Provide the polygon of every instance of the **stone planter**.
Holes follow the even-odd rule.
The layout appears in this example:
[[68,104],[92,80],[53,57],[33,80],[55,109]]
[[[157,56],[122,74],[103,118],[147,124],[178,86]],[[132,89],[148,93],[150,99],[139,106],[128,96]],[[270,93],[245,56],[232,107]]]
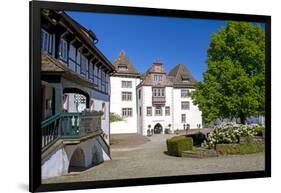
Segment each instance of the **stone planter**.
[[96,132],[100,130],[101,130],[101,113],[92,112],[88,112],[86,113],[82,113],[81,117],[80,118],[80,128],[83,133],[88,134],[86,133]]
[[193,158],[203,158],[216,157],[218,156],[217,152],[213,149],[197,148],[196,150],[188,151],[183,151],[181,155],[182,157]]

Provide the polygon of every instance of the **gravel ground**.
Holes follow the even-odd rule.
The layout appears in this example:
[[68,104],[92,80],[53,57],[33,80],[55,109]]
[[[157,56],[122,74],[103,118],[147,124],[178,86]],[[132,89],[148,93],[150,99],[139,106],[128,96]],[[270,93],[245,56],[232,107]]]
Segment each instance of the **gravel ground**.
[[75,172],[62,176],[44,180],[43,183],[52,183],[71,182],[84,181],[107,180],[118,179],[135,178],[159,176],[168,176],[183,175],[200,174],[215,173],[232,172],[251,171],[264,170],[265,160],[264,154],[262,153],[243,155],[235,155],[221,156],[213,158],[206,158],[202,159],[173,157],[165,154],[166,148],[166,139],[173,135],[154,135],[147,140],[146,143],[130,148],[126,147],[120,150],[120,144],[118,144],[118,148],[112,148],[112,160],[106,161],[99,165],[86,170],[82,172]]

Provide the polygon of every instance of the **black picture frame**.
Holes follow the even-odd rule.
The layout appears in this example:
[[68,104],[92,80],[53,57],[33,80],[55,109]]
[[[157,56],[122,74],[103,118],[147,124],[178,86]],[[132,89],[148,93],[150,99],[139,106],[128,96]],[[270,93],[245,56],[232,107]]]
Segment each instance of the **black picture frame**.
[[[29,192],[46,191],[73,190],[81,189],[100,188],[118,187],[159,184],[176,183],[235,179],[271,177],[271,17],[264,15],[252,15],[244,14],[224,13],[180,10],[162,9],[135,7],[112,6],[89,4],[55,2],[39,1],[31,1],[30,4],[30,49],[30,105],[30,121],[29,139],[30,143],[29,148]],[[40,129],[41,117],[40,92],[40,66],[41,62],[40,45],[40,9],[49,9],[91,12],[128,14],[135,15],[163,16],[167,17],[196,18],[219,20],[230,20],[256,22],[265,22],[266,60],[266,108],[265,123],[266,127],[265,136],[265,171],[225,173],[178,176],[156,177],[135,179],[113,180],[105,181],[85,182],[64,183],[52,184],[41,184],[41,139],[37,136],[41,136]]]

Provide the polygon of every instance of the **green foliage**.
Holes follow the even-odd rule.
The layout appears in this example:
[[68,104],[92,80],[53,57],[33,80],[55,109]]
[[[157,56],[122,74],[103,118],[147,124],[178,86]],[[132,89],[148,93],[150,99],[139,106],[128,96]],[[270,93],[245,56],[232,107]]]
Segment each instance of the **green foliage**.
[[219,154],[246,154],[262,152],[264,151],[264,146],[263,144],[253,143],[246,143],[244,144],[218,144],[216,145],[216,149]]
[[255,132],[257,136],[262,136],[264,131],[265,131],[265,127],[261,125],[259,125],[255,128]]
[[97,116],[101,116],[105,113],[104,112],[100,110],[100,111],[88,109],[87,108],[82,111],[82,115],[88,115]]
[[121,116],[117,114],[113,113],[110,113],[110,122],[114,122],[121,121],[123,120]]
[[205,122],[209,123],[217,118],[228,118],[239,117],[242,123],[245,123],[246,116],[255,115],[264,115],[265,103],[265,33],[259,24],[254,24],[247,22],[239,22],[229,21],[226,26],[220,29],[218,33],[213,33],[210,42],[210,46],[207,52],[208,54],[207,62],[208,67],[207,71],[203,74],[204,81],[196,83],[196,90],[190,94],[194,101],[194,104],[198,104]]
[[176,156],[180,157],[182,151],[192,150],[193,144],[193,139],[191,137],[181,136],[176,136],[171,138],[166,141],[168,152],[169,155]]
[[214,148],[217,144],[229,144],[238,143],[240,138],[243,137],[248,137],[252,138],[252,137],[257,135],[257,130],[261,129],[259,128],[265,128],[262,126],[257,124],[247,125],[230,123],[226,123],[218,126],[215,126],[211,132],[209,134],[207,138],[207,141],[204,141],[203,146],[210,149],[210,148]]

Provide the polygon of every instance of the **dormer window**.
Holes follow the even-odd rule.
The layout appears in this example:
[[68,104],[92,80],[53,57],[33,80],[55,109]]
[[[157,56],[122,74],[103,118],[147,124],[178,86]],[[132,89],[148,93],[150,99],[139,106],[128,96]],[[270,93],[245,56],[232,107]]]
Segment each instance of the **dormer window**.
[[184,75],[182,75],[182,81],[184,82],[188,82],[190,80],[188,76]]
[[162,81],[162,75],[154,75],[153,78],[154,81]]
[[119,71],[127,71],[128,69],[129,68],[125,65],[119,65],[118,68]]

